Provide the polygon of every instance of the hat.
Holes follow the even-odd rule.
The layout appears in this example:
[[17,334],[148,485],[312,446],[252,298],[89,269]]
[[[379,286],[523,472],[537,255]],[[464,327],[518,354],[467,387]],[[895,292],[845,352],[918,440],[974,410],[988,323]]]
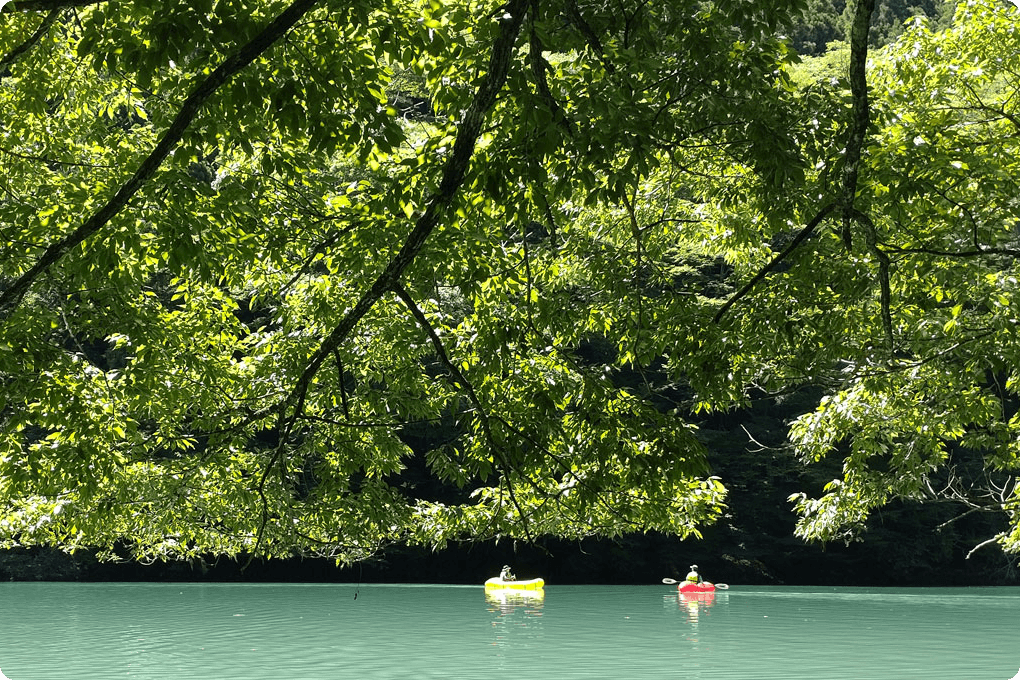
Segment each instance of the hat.
[[698,566],[696,565],[691,565],[690,568],[692,570],[697,570],[698,568]]

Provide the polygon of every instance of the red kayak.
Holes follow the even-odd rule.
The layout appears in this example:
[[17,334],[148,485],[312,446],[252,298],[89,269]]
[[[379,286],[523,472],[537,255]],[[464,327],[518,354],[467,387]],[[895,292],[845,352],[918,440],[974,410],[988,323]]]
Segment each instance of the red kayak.
[[678,584],[678,590],[682,593],[700,593],[713,592],[716,590],[716,586],[709,582],[704,582],[700,584],[686,581]]

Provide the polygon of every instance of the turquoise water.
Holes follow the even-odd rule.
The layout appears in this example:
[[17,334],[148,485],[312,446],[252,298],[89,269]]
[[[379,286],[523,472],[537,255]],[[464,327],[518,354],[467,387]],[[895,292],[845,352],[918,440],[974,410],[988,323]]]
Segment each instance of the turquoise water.
[[880,680],[1012,680],[1020,668],[1020,588],[897,589],[738,587],[704,600],[684,601],[671,586],[548,586],[542,599],[488,599],[480,586],[334,585],[136,584],[0,583],[0,671],[11,680],[94,680],[112,678],[214,680],[439,679],[681,678],[685,679]]

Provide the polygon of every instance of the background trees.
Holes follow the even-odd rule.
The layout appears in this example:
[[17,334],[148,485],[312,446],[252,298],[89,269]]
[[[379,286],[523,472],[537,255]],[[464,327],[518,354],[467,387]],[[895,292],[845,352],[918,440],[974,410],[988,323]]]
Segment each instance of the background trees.
[[[831,43],[845,40],[849,37],[855,3],[842,0],[807,0],[798,19],[790,27],[787,34],[798,53],[805,55],[820,55],[828,51]],[[916,17],[924,17],[941,28],[947,28],[952,21],[955,10],[958,3],[953,1],[937,2],[926,0],[919,2],[905,2],[901,0],[888,0],[877,3],[872,17],[869,41],[873,47],[885,46],[899,37],[910,20]]]
[[[725,492],[692,422],[695,413],[722,412],[756,396],[817,390],[819,407],[793,423],[791,441],[806,462],[840,454],[845,470],[817,499],[798,497],[804,537],[839,539],[890,498],[931,496],[1011,514],[1015,505],[1011,295],[1016,202],[1012,176],[1017,54],[1010,8],[978,3],[961,8],[951,32],[933,32],[920,23],[866,68],[870,6],[855,7],[849,82],[796,74],[781,34],[794,8],[782,3],[554,3],[462,4],[374,2],[340,5],[300,1],[196,4],[12,2],[0,38],[6,127],[2,144],[2,286],[0,534],[9,544],[124,545],[141,558],[304,552],[354,562],[394,542],[440,546],[459,538],[614,535],[645,529],[686,536],[725,512]],[[1018,538],[1007,531],[998,540],[1013,550]]]

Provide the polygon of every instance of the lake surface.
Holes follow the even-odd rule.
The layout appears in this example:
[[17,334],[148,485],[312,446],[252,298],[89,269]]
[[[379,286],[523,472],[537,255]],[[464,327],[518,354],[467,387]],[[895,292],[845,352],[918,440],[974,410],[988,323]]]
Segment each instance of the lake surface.
[[468,679],[551,679],[555,678],[793,680],[1012,680],[1020,668],[1020,588],[896,589],[766,587],[734,587],[707,599],[684,600],[671,586],[548,586],[542,599],[488,599],[481,586],[5,583],[0,585],[0,671],[11,680],[94,680],[114,678],[203,680]]

